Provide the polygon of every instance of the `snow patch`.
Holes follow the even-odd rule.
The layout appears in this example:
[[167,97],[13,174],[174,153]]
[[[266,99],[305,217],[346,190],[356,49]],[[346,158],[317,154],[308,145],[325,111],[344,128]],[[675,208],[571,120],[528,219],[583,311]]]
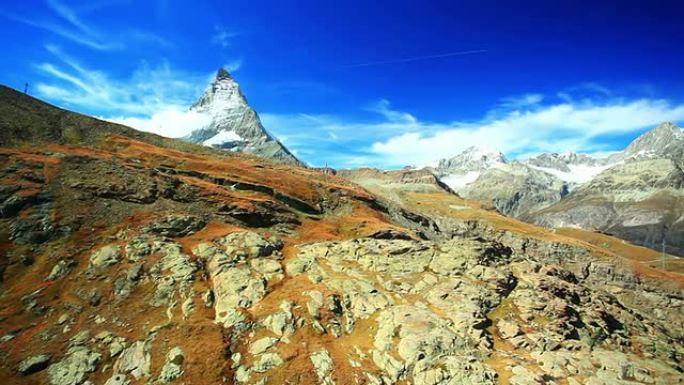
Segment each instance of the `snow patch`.
[[568,164],[569,172],[565,172],[557,169],[530,165],[528,166],[555,176],[565,182],[570,183],[583,184],[593,179],[597,175],[607,169],[615,165],[616,164],[604,165],[597,165],[595,166],[583,164]]
[[440,178],[442,182],[449,186],[453,190],[457,191],[461,190],[477,180],[481,173],[480,171],[470,171],[464,174],[451,174]]
[[204,146],[219,146],[226,143],[234,142],[239,141],[241,142],[245,140],[234,131],[228,131],[222,130],[218,134],[203,142]]

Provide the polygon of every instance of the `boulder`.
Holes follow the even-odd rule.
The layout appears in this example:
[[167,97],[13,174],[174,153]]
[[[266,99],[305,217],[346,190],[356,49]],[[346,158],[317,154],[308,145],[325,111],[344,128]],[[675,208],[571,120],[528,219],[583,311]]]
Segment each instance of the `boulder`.
[[90,264],[92,268],[104,268],[118,263],[121,259],[121,250],[120,246],[116,245],[108,245],[101,248],[90,256]]
[[147,340],[145,341],[136,341],[123,351],[114,366],[115,371],[122,373],[130,373],[136,380],[150,375],[151,358],[150,349],[151,341]]
[[48,367],[49,364],[52,357],[50,354],[41,354],[29,357],[20,362],[17,371],[23,375],[27,375],[35,373],[43,370]]
[[48,378],[51,385],[80,385],[85,381],[88,374],[96,370],[101,357],[99,353],[91,351],[86,347],[78,345],[69,349],[65,358],[60,361],[49,366],[48,371]]
[[178,347],[175,347],[169,351],[166,358],[166,361],[162,369],[158,380],[163,383],[169,383],[175,380],[180,377],[183,373],[182,365],[184,360],[184,355],[182,349]]

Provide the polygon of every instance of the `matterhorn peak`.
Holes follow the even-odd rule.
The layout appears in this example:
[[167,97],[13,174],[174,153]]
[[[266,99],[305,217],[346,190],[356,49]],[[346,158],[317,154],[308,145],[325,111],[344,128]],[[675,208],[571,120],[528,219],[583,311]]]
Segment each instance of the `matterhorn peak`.
[[193,131],[186,139],[193,142],[230,151],[249,153],[272,158],[285,163],[302,164],[284,146],[269,134],[263,126],[256,112],[249,104],[242,92],[238,83],[225,68],[220,68],[217,72],[215,79],[211,82],[203,94],[190,110],[210,117],[210,124]]
[[221,67],[217,72],[217,74],[215,78],[216,81],[224,80],[228,79],[233,80],[233,78],[232,76],[225,68]]

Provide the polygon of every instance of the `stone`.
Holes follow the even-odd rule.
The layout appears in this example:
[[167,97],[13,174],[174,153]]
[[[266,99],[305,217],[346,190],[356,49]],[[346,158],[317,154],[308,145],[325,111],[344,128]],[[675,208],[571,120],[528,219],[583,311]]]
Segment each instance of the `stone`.
[[259,355],[252,368],[253,372],[262,373],[277,367],[285,363],[278,353],[265,353],[260,355]]
[[152,252],[152,248],[147,238],[143,237],[136,237],[129,242],[125,247],[125,252],[128,259],[132,262],[138,262],[147,256]]
[[334,385],[331,375],[333,371],[333,362],[327,350],[323,349],[315,352],[310,355],[310,359],[313,365],[317,375],[319,379],[319,383],[323,385]]
[[104,385],[130,385],[131,382],[125,374],[115,373],[106,381]]
[[322,292],[316,291],[308,291],[303,294],[307,295],[312,299],[306,303],[307,309],[309,313],[314,319],[319,320],[321,319],[321,314],[320,310],[324,304],[324,297]]
[[252,307],[266,295],[267,283],[267,277],[280,274],[281,269],[280,264],[275,261],[254,263],[249,260],[257,258],[261,259],[270,256],[283,246],[278,243],[272,243],[258,234],[251,232],[237,232],[218,239],[212,244],[201,244],[193,248],[193,253],[207,260],[206,266],[213,286],[212,290],[216,317],[214,321],[226,327],[230,327],[243,320],[238,309]]
[[87,344],[91,337],[90,331],[86,330],[82,330],[80,331],[70,338],[69,343],[70,346],[83,346]]
[[291,335],[294,331],[294,326],[293,322],[294,318],[292,312],[291,312],[293,304],[291,301],[284,301],[279,305],[282,311],[268,315],[262,322],[264,326],[275,334],[281,337]]
[[278,342],[279,340],[278,338],[270,337],[264,337],[257,340],[252,343],[249,348],[249,353],[253,355],[261,354],[266,351]]
[[245,367],[246,366],[240,366],[236,369],[235,374],[235,380],[240,383],[243,383],[248,382],[250,377],[251,371],[250,369]]
[[83,346],[75,346],[69,349],[65,358],[58,362],[53,364],[48,367],[48,378],[51,385],[80,385],[85,381],[87,374],[96,370],[101,357],[100,353],[94,352]]
[[506,339],[510,339],[516,337],[521,334],[521,330],[515,322],[503,319],[502,319],[497,322],[497,328],[501,336]]
[[136,379],[149,376],[151,363],[150,347],[151,341],[147,340],[145,341],[136,341],[123,351],[120,355],[114,366],[115,371],[122,373],[129,373]]
[[143,232],[152,234],[165,236],[174,238],[187,236],[201,229],[206,226],[206,220],[192,215],[169,215],[148,225],[142,229]]
[[70,273],[73,267],[76,263],[71,259],[61,259],[55,265],[52,269],[48,276],[46,277],[46,281],[53,281],[61,278],[65,276]]
[[159,381],[163,383],[169,383],[175,380],[180,377],[183,373],[182,365],[184,360],[184,355],[182,349],[178,347],[174,347],[174,348],[170,350],[166,357],[166,361],[162,369],[159,377]]
[[50,354],[41,354],[29,357],[20,362],[17,371],[23,375],[27,375],[35,373],[43,370],[47,368],[49,364],[52,357]]
[[121,259],[121,250],[120,246],[114,244],[112,245],[108,245],[101,248],[90,256],[90,264],[92,268],[98,269],[108,267],[118,263]]
[[65,323],[70,320],[70,316],[68,313],[64,313],[58,318],[57,323],[59,325],[61,325]]
[[118,356],[121,352],[123,352],[127,345],[126,342],[125,338],[121,337],[114,337],[109,346],[110,357],[114,357]]

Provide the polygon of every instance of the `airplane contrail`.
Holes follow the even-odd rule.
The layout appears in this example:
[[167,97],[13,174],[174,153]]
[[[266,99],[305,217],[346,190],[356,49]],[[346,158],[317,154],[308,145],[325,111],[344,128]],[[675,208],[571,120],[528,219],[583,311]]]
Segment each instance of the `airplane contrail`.
[[453,52],[432,55],[411,57],[409,58],[372,62],[354,64],[343,66],[346,68],[350,68],[370,66],[378,65],[399,63],[441,58],[447,57],[467,55],[488,52],[488,50],[481,49],[479,50],[473,50]]

